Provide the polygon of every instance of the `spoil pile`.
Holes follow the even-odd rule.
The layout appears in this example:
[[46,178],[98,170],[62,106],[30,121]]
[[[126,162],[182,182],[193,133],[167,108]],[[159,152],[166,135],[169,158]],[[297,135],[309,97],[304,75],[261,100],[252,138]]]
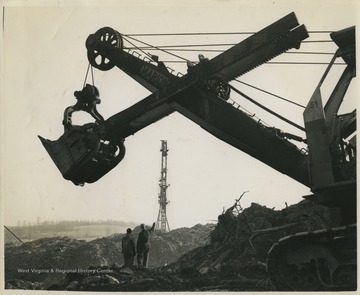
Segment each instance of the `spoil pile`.
[[[334,227],[341,224],[340,212],[336,209],[327,208],[307,201],[303,201],[280,211],[270,209],[255,203],[243,210],[238,201],[234,205],[218,216],[218,222],[215,228],[211,225],[197,225],[190,229],[184,228],[162,234],[154,232],[151,238],[150,269],[131,269],[122,267],[122,258],[120,246],[122,235],[115,235],[89,242],[66,239],[41,239],[30,244],[52,263],[63,269],[76,268],[87,268],[88,273],[70,272],[55,275],[43,274],[45,278],[39,279],[41,275],[29,274],[19,274],[15,269],[21,268],[47,267],[41,259],[33,256],[25,246],[15,247],[7,246],[5,252],[6,288],[35,288],[65,290],[130,291],[270,291],[274,289],[268,279],[266,271],[266,256],[272,244],[282,237],[298,232]],[[136,228],[133,233],[135,237],[140,229]]]
[[250,207],[243,210],[237,202],[230,208],[218,217],[218,223],[210,236],[210,244],[193,250],[183,256],[175,263],[169,266],[174,272],[189,272],[212,276],[216,274],[228,280],[228,289],[235,290],[239,280],[252,279],[252,284],[249,290],[271,290],[266,271],[266,264],[267,254],[273,244],[283,237],[295,233],[339,226],[341,222],[340,210],[333,208],[328,208],[305,200],[297,204],[278,211],[267,208],[253,202]]
[[[14,243],[7,243],[5,246],[5,280],[9,283],[8,287],[31,289],[47,288],[55,282],[63,279],[64,273],[75,270],[85,270],[93,266],[97,268],[109,268],[116,269],[123,265],[123,256],[121,253],[121,241],[124,234],[115,234],[110,236],[90,241],[71,239],[67,237],[60,237],[44,238],[25,243],[19,246]],[[149,264],[150,267],[159,267],[176,261],[180,256],[196,247],[201,246],[205,244],[214,225],[210,224],[207,225],[196,225],[191,228],[182,228],[174,230],[168,233],[163,233],[154,231],[151,237],[151,245],[152,249]],[[136,227],[133,232],[135,238],[140,231],[140,228]]]

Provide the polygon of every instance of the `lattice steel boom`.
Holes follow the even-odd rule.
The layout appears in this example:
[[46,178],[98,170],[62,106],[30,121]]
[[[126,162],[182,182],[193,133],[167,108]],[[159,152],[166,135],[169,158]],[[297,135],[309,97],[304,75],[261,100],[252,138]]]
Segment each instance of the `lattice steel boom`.
[[160,152],[162,153],[161,170],[161,173],[159,183],[160,190],[158,198],[159,206],[159,210],[157,222],[157,229],[164,232],[170,231],[169,223],[168,222],[166,212],[166,207],[169,202],[167,199],[166,191],[169,186],[169,184],[167,184],[167,155],[168,151],[167,146],[167,141],[165,140],[161,140],[161,148]]

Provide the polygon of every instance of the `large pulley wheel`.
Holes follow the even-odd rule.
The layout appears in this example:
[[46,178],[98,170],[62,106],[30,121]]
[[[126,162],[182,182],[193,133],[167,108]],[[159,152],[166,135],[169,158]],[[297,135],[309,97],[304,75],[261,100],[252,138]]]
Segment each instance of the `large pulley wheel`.
[[106,47],[123,48],[123,42],[120,33],[113,29],[109,27],[105,27],[100,29],[96,33],[89,36],[86,41],[86,46],[88,50],[87,53],[88,59],[91,65],[99,70],[106,71],[111,69],[116,65],[104,55],[104,50],[106,50]]

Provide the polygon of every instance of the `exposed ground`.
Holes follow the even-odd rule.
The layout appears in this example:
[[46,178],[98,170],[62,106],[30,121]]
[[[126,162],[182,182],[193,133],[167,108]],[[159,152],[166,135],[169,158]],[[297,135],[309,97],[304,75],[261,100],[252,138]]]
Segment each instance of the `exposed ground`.
[[[122,267],[121,242],[122,235],[118,234],[88,242],[66,238],[45,238],[21,245],[7,244],[5,248],[5,261],[6,289],[29,289],[115,291],[268,291],[274,290],[266,271],[266,257],[271,245],[281,237],[301,231],[308,231],[336,226],[341,223],[340,214],[336,209],[330,209],[305,201],[279,211],[270,209],[255,203],[243,210],[237,203],[219,216],[217,225],[197,225],[191,228],[184,228],[165,233],[156,232],[151,236],[150,269],[131,269]],[[135,228],[134,233],[135,238],[139,229]]]

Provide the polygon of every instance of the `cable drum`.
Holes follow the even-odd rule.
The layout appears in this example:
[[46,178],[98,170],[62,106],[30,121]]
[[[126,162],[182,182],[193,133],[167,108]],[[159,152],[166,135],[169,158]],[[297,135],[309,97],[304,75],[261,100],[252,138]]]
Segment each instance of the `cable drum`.
[[[123,41],[120,33],[113,29],[109,27],[103,27],[93,34],[89,35],[86,41],[87,54],[90,64],[94,67],[100,70],[105,71],[112,69],[115,65],[114,63],[101,53],[101,46],[118,48],[123,50]],[[99,42],[101,45],[99,47]]]

